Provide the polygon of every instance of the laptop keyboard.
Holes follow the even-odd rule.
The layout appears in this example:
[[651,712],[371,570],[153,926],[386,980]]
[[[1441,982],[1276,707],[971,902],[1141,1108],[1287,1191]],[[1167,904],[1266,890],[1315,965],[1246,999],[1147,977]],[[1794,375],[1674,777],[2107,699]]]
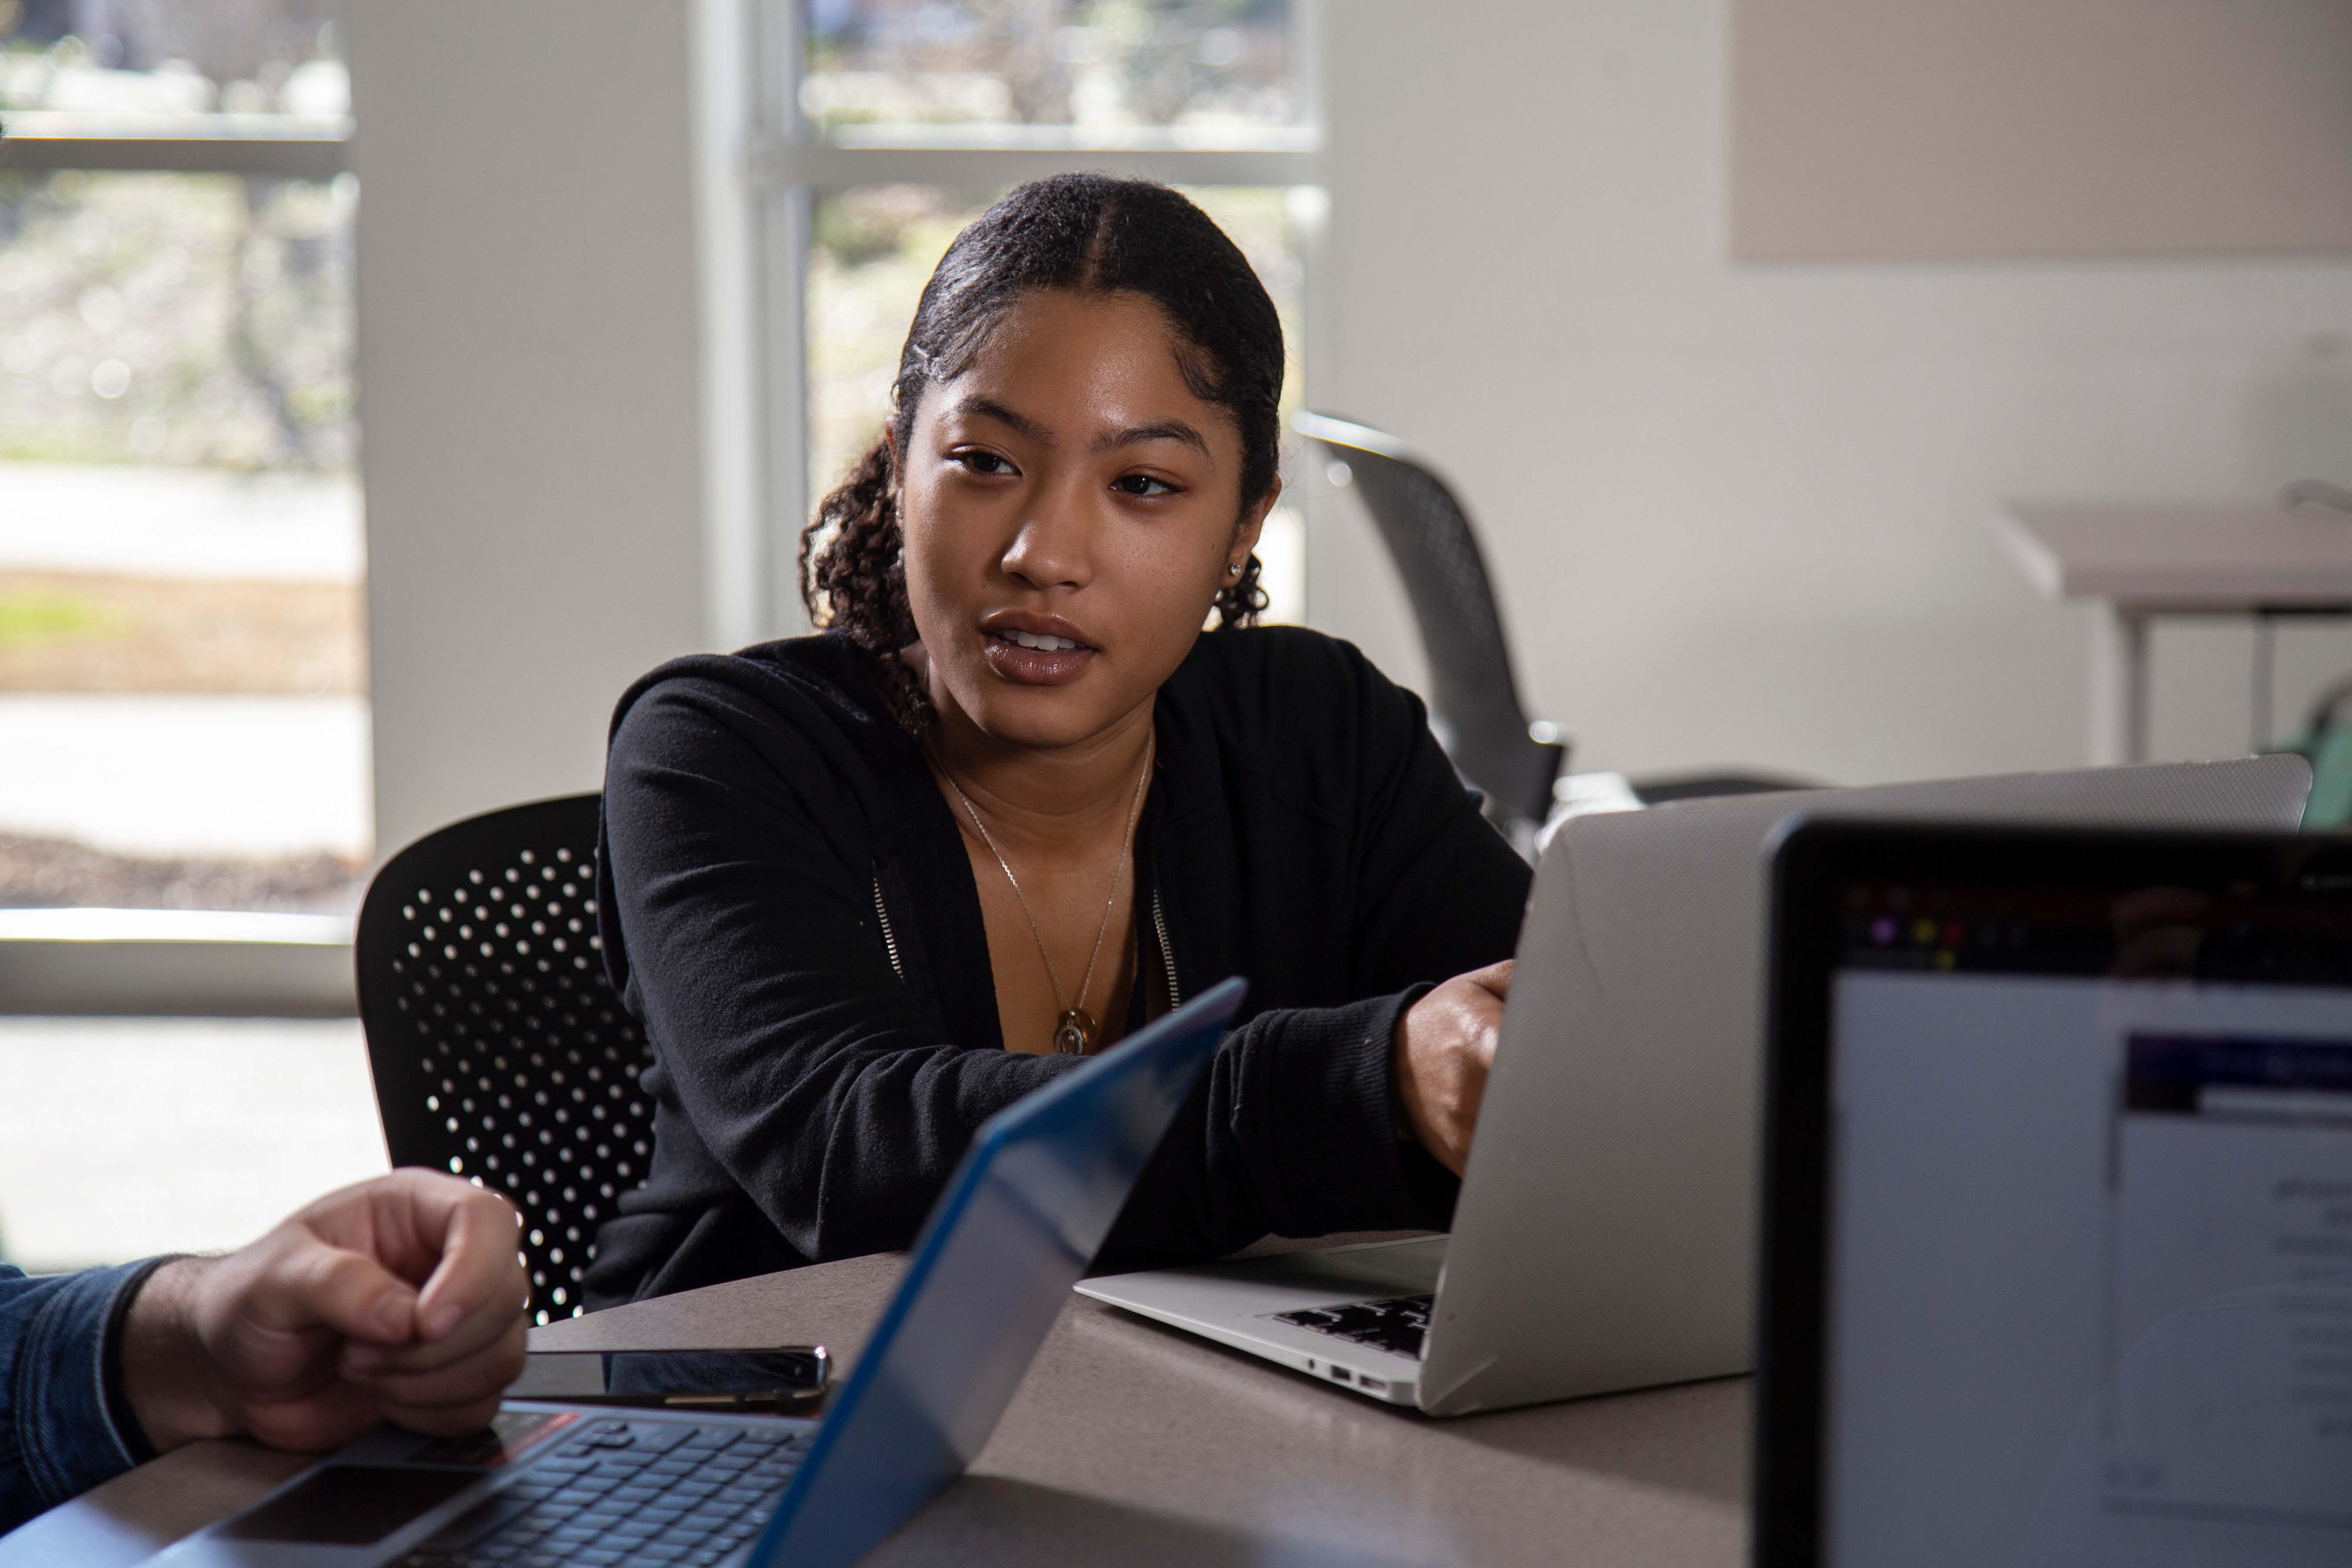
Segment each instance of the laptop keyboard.
[[757,1429],[740,1426],[599,1420],[417,1548],[395,1560],[398,1568],[552,1568],[556,1565],[657,1563],[699,1568],[717,1563],[759,1533],[814,1435],[814,1428]]
[[1419,1360],[1434,1296],[1426,1294],[1268,1314],[1273,1320],[1373,1348]]

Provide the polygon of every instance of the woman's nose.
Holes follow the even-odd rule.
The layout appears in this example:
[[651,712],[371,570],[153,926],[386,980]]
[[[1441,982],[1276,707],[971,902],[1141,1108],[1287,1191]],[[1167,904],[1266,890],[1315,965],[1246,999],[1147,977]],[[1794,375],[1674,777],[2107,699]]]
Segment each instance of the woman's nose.
[[1030,510],[1000,561],[1006,574],[1034,589],[1084,586],[1090,579],[1091,524],[1073,498],[1045,497]]

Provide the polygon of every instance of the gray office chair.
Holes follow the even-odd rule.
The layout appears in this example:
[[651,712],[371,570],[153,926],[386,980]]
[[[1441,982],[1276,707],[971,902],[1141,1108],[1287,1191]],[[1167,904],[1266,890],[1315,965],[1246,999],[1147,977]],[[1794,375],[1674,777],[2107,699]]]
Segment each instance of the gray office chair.
[[1463,778],[1486,796],[1488,818],[1524,848],[1549,811],[1553,784],[1568,758],[1568,746],[1532,726],[1521,705],[1499,612],[1481,552],[1465,510],[1443,481],[1391,437],[1355,423],[1302,411],[1292,415],[1293,427],[1331,459],[1347,463],[1349,478],[1397,567],[1429,662],[1431,725]]
[[[1430,667],[1431,726],[1464,778],[1487,796],[1487,816],[1525,853],[1550,810],[1554,784],[1566,763],[1570,750],[1549,724],[1531,723],[1521,706],[1499,610],[1474,531],[1463,507],[1444,482],[1396,438],[1366,426],[1302,410],[1292,416],[1292,427],[1328,459],[1347,464],[1348,478],[1390,552],[1407,595]],[[1647,805],[1696,797],[1809,787],[1801,781],[1766,774],[1732,773],[1678,775],[1634,782],[1634,792]]]

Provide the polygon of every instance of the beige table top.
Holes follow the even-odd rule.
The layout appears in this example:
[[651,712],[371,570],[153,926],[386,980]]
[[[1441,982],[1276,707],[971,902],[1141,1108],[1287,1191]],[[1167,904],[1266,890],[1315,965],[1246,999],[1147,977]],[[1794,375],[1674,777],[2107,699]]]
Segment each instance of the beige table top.
[[2101,598],[2129,609],[2235,612],[2260,607],[2352,604],[2352,516],[2323,507],[2020,503],[2010,502],[2002,534],[2018,566],[2045,596],[2054,599]]
[[[1745,1561],[1748,1385],[1740,1379],[1440,1421],[1393,1409],[1074,1295],[974,1469],[870,1557],[872,1564],[1250,1564],[1559,1563],[1730,1567]],[[713,1287],[538,1330],[535,1349],[824,1342],[847,1365],[904,1265],[889,1254]],[[116,1480],[0,1542],[0,1568],[127,1563],[255,1497],[304,1462],[232,1442],[196,1445]]]

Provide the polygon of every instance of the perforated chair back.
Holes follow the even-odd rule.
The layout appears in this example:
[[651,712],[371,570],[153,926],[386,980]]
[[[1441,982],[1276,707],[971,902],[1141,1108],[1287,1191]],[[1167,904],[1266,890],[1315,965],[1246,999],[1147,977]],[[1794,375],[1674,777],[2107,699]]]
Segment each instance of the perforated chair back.
[[385,1138],[394,1166],[423,1165],[460,1174],[506,1194],[523,1215],[522,1247],[537,1323],[582,1313],[581,1279],[594,1252],[594,1232],[623,1191],[643,1183],[652,1151],[652,1105],[639,1087],[650,1050],[607,980],[595,928],[594,858],[600,796],[591,794],[509,807],[445,826],[401,850],[372,879],[354,938],[358,999]]
[[1429,664],[1432,726],[1462,776],[1489,797],[1489,816],[1507,830],[1517,824],[1539,825],[1550,810],[1553,783],[1567,761],[1567,748],[1556,740],[1537,740],[1519,700],[1500,613],[1474,531],[1462,506],[1441,479],[1392,437],[1365,426],[1301,411],[1293,416],[1293,426],[1327,458],[1347,463],[1349,477],[1389,552],[1405,589]]

